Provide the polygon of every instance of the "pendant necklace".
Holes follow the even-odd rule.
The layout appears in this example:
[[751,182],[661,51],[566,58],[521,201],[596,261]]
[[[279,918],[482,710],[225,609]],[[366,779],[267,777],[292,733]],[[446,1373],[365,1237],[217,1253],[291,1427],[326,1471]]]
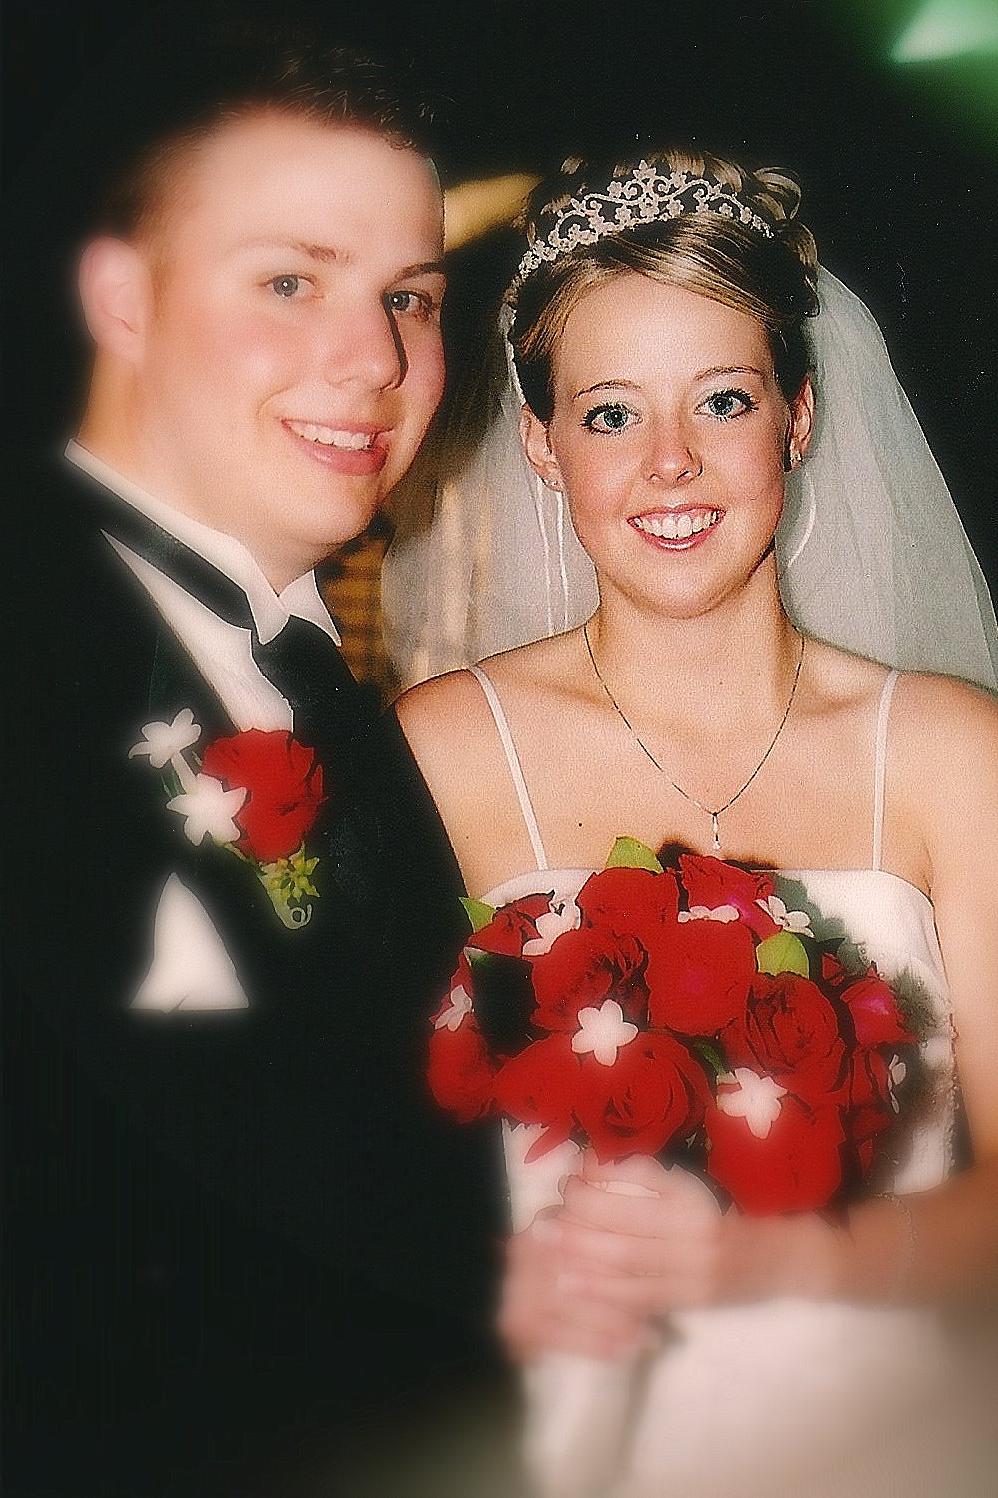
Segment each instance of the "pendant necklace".
[[591,665],[598,681],[614,710],[648,760],[679,795],[710,818],[714,853],[721,854],[719,818],[737,801],[753,782],[769,758],[778,741],[789,716],[796,694],[802,670],[805,648],[805,636],[800,634],[800,651],[792,686],[784,713],[773,737],[760,760],[740,788],[723,804],[713,809],[706,805],[675,782],[643,741],[623,711],[602,675],[596,660],[589,634],[589,623],[584,624],[583,633]]

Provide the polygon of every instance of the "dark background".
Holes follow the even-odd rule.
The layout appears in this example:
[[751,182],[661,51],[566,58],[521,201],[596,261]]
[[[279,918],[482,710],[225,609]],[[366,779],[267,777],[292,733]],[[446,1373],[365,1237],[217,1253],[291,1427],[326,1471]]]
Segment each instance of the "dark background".
[[[998,141],[987,92],[998,58],[901,65],[890,61],[890,48],[922,0],[763,3],[681,0],[478,0],[355,1],[349,5],[291,0],[283,8],[328,36],[408,57],[444,101],[442,162],[448,180],[515,169],[544,169],[568,154],[630,152],[637,143],[690,139],[759,164],[787,164],[805,183],[804,218],[816,232],[823,261],[871,304],[993,586],[998,572],[993,516],[998,452],[995,368],[995,266]],[[7,324],[5,416],[17,445],[53,443],[71,423],[83,350],[66,292],[68,255],[80,209],[89,196],[96,162],[121,147],[152,102],[207,66],[201,45],[209,30],[271,21],[266,4],[158,5],[99,0],[79,5],[7,0],[5,161],[11,246],[4,281]],[[455,368],[503,272],[493,246],[457,256],[450,318]]]

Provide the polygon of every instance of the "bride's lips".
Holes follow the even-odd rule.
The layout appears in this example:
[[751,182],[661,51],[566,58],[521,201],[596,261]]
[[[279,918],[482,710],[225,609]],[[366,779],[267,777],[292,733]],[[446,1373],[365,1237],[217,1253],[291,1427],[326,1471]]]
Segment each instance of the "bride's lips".
[[715,507],[699,505],[649,511],[629,518],[628,523],[644,541],[660,550],[675,551],[686,551],[702,545],[721,523],[725,512]]
[[370,475],[379,473],[387,462],[390,430],[350,421],[312,421],[303,419],[285,418],[280,423],[291,440],[314,461],[337,472],[355,475]]

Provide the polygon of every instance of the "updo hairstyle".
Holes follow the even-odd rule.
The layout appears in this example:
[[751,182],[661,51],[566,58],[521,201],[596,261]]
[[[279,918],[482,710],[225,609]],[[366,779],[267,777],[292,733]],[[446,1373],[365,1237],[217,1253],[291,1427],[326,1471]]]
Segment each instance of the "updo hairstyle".
[[[800,185],[785,171],[773,168],[749,172],[730,161],[711,155],[668,150],[642,157],[663,176],[684,171],[720,181],[769,226],[773,236],[716,211],[686,212],[615,231],[591,244],[579,244],[533,271],[511,291],[515,314],[510,337],[519,381],[528,406],[544,424],[553,414],[552,358],[571,312],[588,292],[623,273],[633,272],[698,293],[754,316],[766,330],[779,386],[788,403],[798,394],[810,365],[804,321],[817,313],[817,251],[812,233],[796,218],[801,198]],[[591,192],[605,193],[610,182],[631,177],[636,163],[622,162],[608,168],[570,158],[558,174],[535,187],[518,222],[530,245],[543,241],[568,203]]]

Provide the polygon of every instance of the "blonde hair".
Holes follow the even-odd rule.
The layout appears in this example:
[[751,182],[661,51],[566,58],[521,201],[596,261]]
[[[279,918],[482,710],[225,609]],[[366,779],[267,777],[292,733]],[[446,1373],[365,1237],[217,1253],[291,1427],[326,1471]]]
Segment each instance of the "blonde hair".
[[[717,212],[686,212],[610,233],[591,244],[581,244],[532,272],[517,289],[511,341],[519,380],[529,406],[542,421],[549,421],[553,410],[552,361],[570,313],[588,292],[616,276],[630,271],[693,291],[747,313],[760,321],[768,335],[778,384],[789,402],[798,392],[810,366],[803,323],[816,312],[817,251],[811,231],[796,218],[802,194],[795,178],[775,167],[750,172],[731,161],[705,153],[665,150],[642,158],[663,173],[688,172],[720,181],[771,228],[772,236]],[[608,169],[571,158],[557,175],[536,187],[519,222],[530,245],[542,239],[571,200],[633,174],[635,162],[620,162]]]

